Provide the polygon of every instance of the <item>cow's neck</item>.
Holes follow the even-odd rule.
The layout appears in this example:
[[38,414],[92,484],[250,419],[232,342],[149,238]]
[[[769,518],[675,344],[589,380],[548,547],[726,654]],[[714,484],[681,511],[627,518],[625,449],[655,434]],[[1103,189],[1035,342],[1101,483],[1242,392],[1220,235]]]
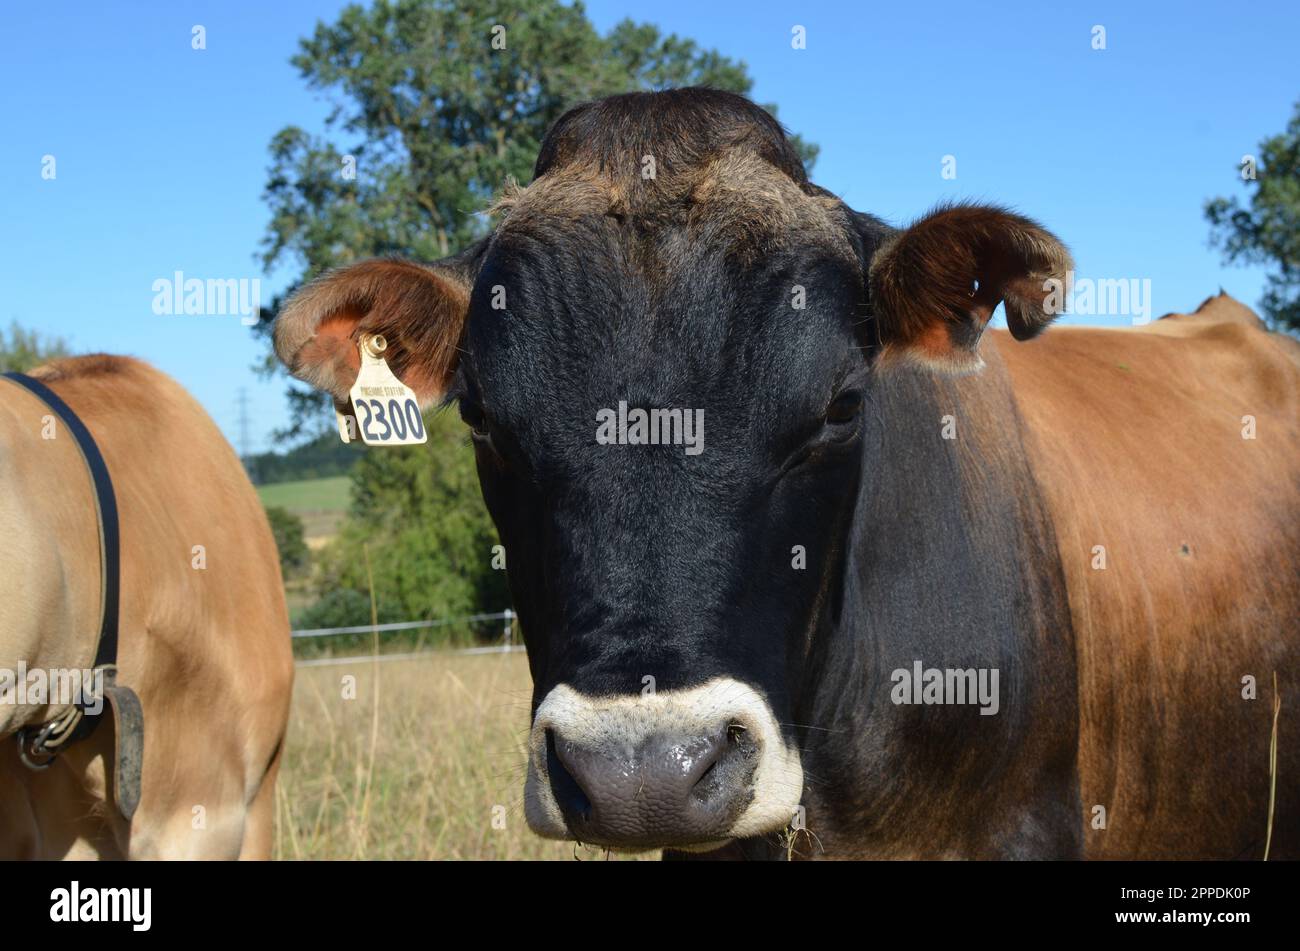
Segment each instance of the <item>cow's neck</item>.
[[[798,721],[814,726],[805,739],[810,824],[822,823],[821,836],[868,844],[867,855],[994,854],[1000,824],[1022,830],[1036,823],[1072,830],[1077,815],[1042,815],[1042,801],[1076,803],[1077,704],[1072,636],[1055,540],[1021,444],[1017,411],[998,355],[986,346],[987,368],[979,375],[952,381],[901,368],[879,375],[873,395],[874,420],[840,589],[827,599],[805,676]],[[918,661],[923,669],[974,669],[987,687],[997,671],[997,714],[983,715],[979,703],[962,706],[894,703],[895,671],[913,672]],[[1059,786],[1060,797],[1042,797],[1043,784]],[[995,776],[1017,776],[1016,782],[985,782]],[[1060,852],[1057,840],[1045,852]]]

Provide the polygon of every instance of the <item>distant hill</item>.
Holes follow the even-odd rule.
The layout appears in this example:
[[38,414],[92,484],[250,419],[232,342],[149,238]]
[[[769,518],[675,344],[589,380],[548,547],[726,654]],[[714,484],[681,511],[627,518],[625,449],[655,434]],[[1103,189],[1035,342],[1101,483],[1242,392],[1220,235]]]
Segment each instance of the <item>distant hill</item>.
[[346,475],[362,453],[360,444],[343,444],[335,433],[328,432],[315,439],[283,453],[274,451],[245,457],[245,465],[254,483],[260,485],[307,480]]

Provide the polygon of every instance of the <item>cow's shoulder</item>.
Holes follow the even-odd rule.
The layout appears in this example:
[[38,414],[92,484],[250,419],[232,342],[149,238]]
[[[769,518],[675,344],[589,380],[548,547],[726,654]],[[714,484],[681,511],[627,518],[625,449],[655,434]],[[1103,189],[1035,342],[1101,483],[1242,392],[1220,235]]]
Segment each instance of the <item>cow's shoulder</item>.
[[37,379],[56,392],[94,388],[101,391],[114,387],[135,390],[145,387],[152,391],[183,392],[180,386],[164,373],[143,361],[114,353],[86,353],[81,356],[59,357],[26,372],[28,376]]
[[1204,341],[1222,350],[1235,350],[1246,353],[1255,352],[1263,359],[1285,358],[1300,367],[1300,341],[1286,334],[1270,332],[1266,324],[1251,308],[1221,290],[1218,294],[1209,297],[1192,313],[1169,313],[1140,329],[1142,333]]
[[117,376],[130,376],[156,372],[146,363],[133,357],[101,353],[95,353],[54,359],[31,370],[27,374],[48,384],[75,379],[98,378]]
[[1266,325],[1252,309],[1221,290],[1218,294],[1208,297],[1191,313],[1166,313],[1146,327],[1149,332],[1180,334],[1194,333],[1208,327],[1220,325],[1237,325],[1262,331],[1266,330]]
[[[134,357],[96,353],[53,360],[28,372],[58,394],[107,447],[101,447],[106,454],[126,456],[119,464],[133,468],[146,462],[155,465],[159,448],[172,444],[212,457],[234,455],[220,431],[197,400],[172,377],[148,363]],[[228,460],[223,458],[214,464],[228,468]]]
[[991,333],[992,342],[1006,357],[1020,397],[1058,403],[1067,411],[1076,410],[1079,390],[1093,389],[1099,401],[1131,411],[1135,403],[1193,414],[1212,411],[1227,398],[1293,416],[1300,400],[1300,342],[1286,335],[1271,332],[1253,310],[1221,291],[1189,313],[1170,313],[1148,324],[1134,327],[1053,326],[1036,341],[1018,345],[1004,333]]

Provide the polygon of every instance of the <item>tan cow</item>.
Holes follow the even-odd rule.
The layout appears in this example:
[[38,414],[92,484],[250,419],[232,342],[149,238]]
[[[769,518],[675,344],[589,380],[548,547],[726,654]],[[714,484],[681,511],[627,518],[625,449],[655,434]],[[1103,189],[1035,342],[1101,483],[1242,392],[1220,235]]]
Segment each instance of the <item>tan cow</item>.
[[[65,751],[45,771],[31,771],[20,762],[16,730],[49,720],[57,709],[0,704],[0,858],[267,858],[270,853],[275,780],[285,734],[293,672],[287,617],[276,550],[263,510],[234,452],[199,405],[177,383],[135,359],[98,355],[57,361],[30,373],[64,400],[92,432],[112,476],[120,519],[122,568],[118,681],[136,690],[145,721],[141,802],[130,822],[112,804],[114,722],[106,715],[91,735]],[[95,494],[74,439],[41,400],[6,380],[0,385],[0,668],[38,670],[89,668],[95,654],[101,602],[100,559]]]
[[[1274,672],[1282,695],[1296,698],[1296,644],[1300,637],[1300,525],[1294,518],[1294,501],[1300,478],[1300,343],[1269,332],[1251,310],[1222,292],[1191,314],[1171,314],[1142,328],[1112,329],[1058,326],[1030,346],[1018,346],[1004,333],[991,334],[1012,381],[1026,429],[1026,449],[1055,526],[1077,647],[1080,712],[1079,771],[1084,809],[1104,803],[1111,819],[1105,828],[1089,822],[1085,846],[1090,857],[1258,857],[1265,839]],[[1295,772],[1299,759],[1293,705],[1281,712],[1275,843],[1294,847],[1296,825]],[[1243,852],[1240,815],[1250,814],[1259,834],[1252,849]]]

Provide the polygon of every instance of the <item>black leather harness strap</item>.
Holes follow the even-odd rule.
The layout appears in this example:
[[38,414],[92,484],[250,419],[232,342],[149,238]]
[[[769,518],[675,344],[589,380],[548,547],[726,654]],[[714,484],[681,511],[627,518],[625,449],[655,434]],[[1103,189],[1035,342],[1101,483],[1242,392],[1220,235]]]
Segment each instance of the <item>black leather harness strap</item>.
[[120,541],[116,498],[109,471],[95,440],[83,422],[60,397],[40,381],[20,373],[10,372],[2,376],[28,390],[54,411],[74,437],[92,478],[97,503],[101,554],[101,573],[102,609],[100,631],[94,664],[96,668],[116,664],[118,637],[120,588]]
[[51,409],[72,434],[90,474],[96,500],[101,556],[101,620],[93,667],[103,679],[103,698],[82,696],[81,703],[54,721],[19,731],[18,740],[23,762],[32,769],[46,769],[61,750],[92,733],[102,717],[103,705],[95,703],[96,698],[111,706],[117,717],[115,800],[124,817],[130,820],[139,802],[143,744],[143,715],[138,698],[129,687],[116,684],[120,605],[120,541],[117,502],[109,470],[94,438],[82,420],[54,391],[37,379],[14,371],[0,375],[31,393]]

